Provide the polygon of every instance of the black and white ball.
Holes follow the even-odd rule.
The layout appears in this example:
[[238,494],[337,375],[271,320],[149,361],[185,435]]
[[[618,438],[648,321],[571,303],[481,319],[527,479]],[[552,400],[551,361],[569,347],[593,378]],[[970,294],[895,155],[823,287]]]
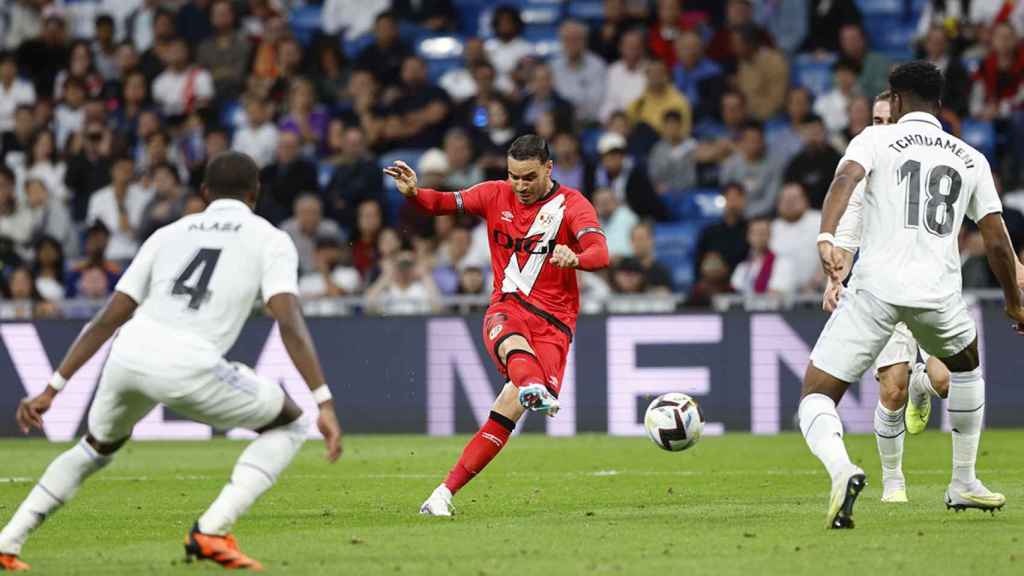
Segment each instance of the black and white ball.
[[684,393],[668,393],[655,398],[647,408],[644,420],[646,431],[653,442],[662,449],[675,452],[688,449],[698,442],[703,432],[704,416],[696,400]]

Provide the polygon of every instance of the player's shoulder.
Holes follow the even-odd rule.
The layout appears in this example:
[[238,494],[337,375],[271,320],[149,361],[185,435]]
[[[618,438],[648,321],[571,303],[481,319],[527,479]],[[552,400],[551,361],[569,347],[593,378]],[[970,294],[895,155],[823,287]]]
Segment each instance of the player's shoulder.
[[464,191],[471,191],[485,198],[489,197],[512,194],[514,190],[507,180],[486,180],[473,185]]
[[557,193],[563,194],[565,197],[567,206],[582,203],[590,204],[590,203],[584,194],[580,191],[560,183],[558,185]]

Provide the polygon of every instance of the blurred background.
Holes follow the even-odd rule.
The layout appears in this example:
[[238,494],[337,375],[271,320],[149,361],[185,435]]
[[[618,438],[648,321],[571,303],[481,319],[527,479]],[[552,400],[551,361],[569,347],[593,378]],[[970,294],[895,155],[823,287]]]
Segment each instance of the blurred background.
[[[666,312],[685,308],[768,309],[818,305],[823,284],[814,243],[827,186],[848,141],[872,122],[872,101],[886,86],[891,65],[921,57],[941,67],[947,79],[941,122],[989,158],[1005,201],[1007,225],[1018,250],[1024,249],[1024,47],[1024,1],[1002,0],[351,0],[4,0],[0,5],[0,293],[0,319],[88,317],[107,296],[142,242],[157,228],[205,207],[198,193],[206,159],[225,149],[245,151],[261,165],[262,193],[257,212],[292,235],[300,251],[300,290],[310,315],[412,315],[480,312],[492,286],[486,229],[475,218],[426,218],[404,203],[379,169],[400,158],[418,170],[421,185],[450,191],[505,176],[505,149],[517,135],[533,132],[549,139],[558,182],[585,192],[598,210],[614,262],[607,272],[581,275],[584,312]],[[982,303],[998,296],[979,235],[968,224],[960,239],[965,285]]]

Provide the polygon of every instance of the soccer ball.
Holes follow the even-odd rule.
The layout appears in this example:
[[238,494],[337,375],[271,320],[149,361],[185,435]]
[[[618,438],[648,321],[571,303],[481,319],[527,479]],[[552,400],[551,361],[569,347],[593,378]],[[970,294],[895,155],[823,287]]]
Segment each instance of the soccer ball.
[[655,398],[648,407],[645,414],[644,423],[648,435],[657,446],[667,451],[680,451],[688,449],[697,443],[701,437],[705,419],[697,401],[684,393],[668,393]]

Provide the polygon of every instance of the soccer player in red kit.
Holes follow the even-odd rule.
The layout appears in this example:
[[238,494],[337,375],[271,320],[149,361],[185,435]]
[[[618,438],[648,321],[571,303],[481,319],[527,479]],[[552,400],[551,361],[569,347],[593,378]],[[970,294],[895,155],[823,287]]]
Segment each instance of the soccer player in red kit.
[[552,162],[546,141],[535,135],[517,137],[508,150],[508,181],[486,181],[461,192],[445,193],[417,187],[416,172],[400,161],[383,170],[396,181],[399,191],[423,210],[433,215],[465,213],[483,217],[487,223],[494,281],[492,298],[483,323],[483,337],[492,359],[501,374],[508,380],[494,403],[488,420],[468,443],[461,456],[442,483],[421,506],[421,515],[452,516],[452,497],[500,452],[526,409],[553,417],[559,408],[558,395],[579,308],[579,292],[575,269],[592,271],[607,267],[609,259],[606,241],[593,206],[580,192],[561,185],[551,179]]

